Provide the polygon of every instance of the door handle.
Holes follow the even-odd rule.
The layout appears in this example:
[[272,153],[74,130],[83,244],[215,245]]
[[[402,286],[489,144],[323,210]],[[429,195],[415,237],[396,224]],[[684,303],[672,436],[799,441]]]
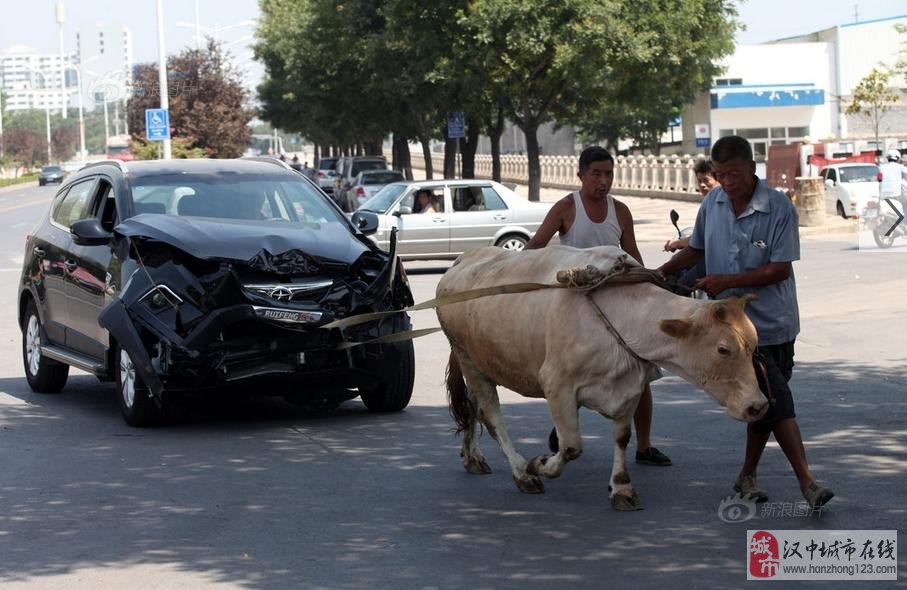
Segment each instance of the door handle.
[[42,248],[38,247],[34,247],[33,249],[33,253],[36,257],[43,258],[46,256],[46,253]]
[[70,259],[64,262],[64,266],[69,272],[73,272],[78,266],[78,265],[74,260]]
[[435,223],[445,223],[446,221],[446,219],[441,217],[437,217],[432,219],[432,221]]
[[506,219],[508,218],[504,215],[496,215],[492,217],[496,220],[501,221],[507,220]]

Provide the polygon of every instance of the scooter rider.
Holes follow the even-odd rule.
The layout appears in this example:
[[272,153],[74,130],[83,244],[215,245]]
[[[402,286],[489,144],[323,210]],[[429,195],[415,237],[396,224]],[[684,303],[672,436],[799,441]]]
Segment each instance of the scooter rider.
[[907,197],[903,188],[904,174],[905,170],[901,162],[901,155],[899,151],[895,149],[887,150],[886,156],[887,162],[879,166],[880,174],[880,208],[885,199],[893,199],[900,202],[902,213],[907,213]]

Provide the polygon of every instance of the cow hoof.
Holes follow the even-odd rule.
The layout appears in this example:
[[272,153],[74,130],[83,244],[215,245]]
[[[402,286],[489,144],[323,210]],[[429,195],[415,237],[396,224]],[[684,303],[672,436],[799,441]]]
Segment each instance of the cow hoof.
[[481,475],[486,474],[491,474],[492,470],[483,458],[484,457],[471,457],[465,460],[464,461],[464,467],[468,473]]
[[637,494],[634,490],[629,493],[625,491],[616,493],[611,496],[611,504],[613,509],[620,511],[629,511],[642,510],[643,507]]
[[544,493],[545,489],[541,479],[535,476],[526,474],[521,479],[514,476],[514,480],[519,490],[524,493],[539,494]]
[[549,456],[536,456],[531,460],[527,466],[526,470],[529,475],[537,476],[541,475],[541,469],[546,463]]

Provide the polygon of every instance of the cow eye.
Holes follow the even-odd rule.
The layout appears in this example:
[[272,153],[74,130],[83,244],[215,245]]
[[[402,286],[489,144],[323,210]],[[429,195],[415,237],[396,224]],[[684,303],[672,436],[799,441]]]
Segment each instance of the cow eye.
[[731,351],[728,347],[723,345],[719,345],[718,348],[718,353],[722,356],[731,356],[732,352]]

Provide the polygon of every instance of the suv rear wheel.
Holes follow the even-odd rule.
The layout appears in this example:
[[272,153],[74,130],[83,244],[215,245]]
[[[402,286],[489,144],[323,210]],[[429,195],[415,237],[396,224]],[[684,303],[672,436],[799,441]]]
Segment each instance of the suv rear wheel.
[[41,336],[41,324],[34,301],[28,301],[23,326],[22,352],[25,371],[30,388],[36,393],[56,393],[62,390],[66,383],[68,376],[69,366],[54,360],[44,357],[41,352],[42,341]]

